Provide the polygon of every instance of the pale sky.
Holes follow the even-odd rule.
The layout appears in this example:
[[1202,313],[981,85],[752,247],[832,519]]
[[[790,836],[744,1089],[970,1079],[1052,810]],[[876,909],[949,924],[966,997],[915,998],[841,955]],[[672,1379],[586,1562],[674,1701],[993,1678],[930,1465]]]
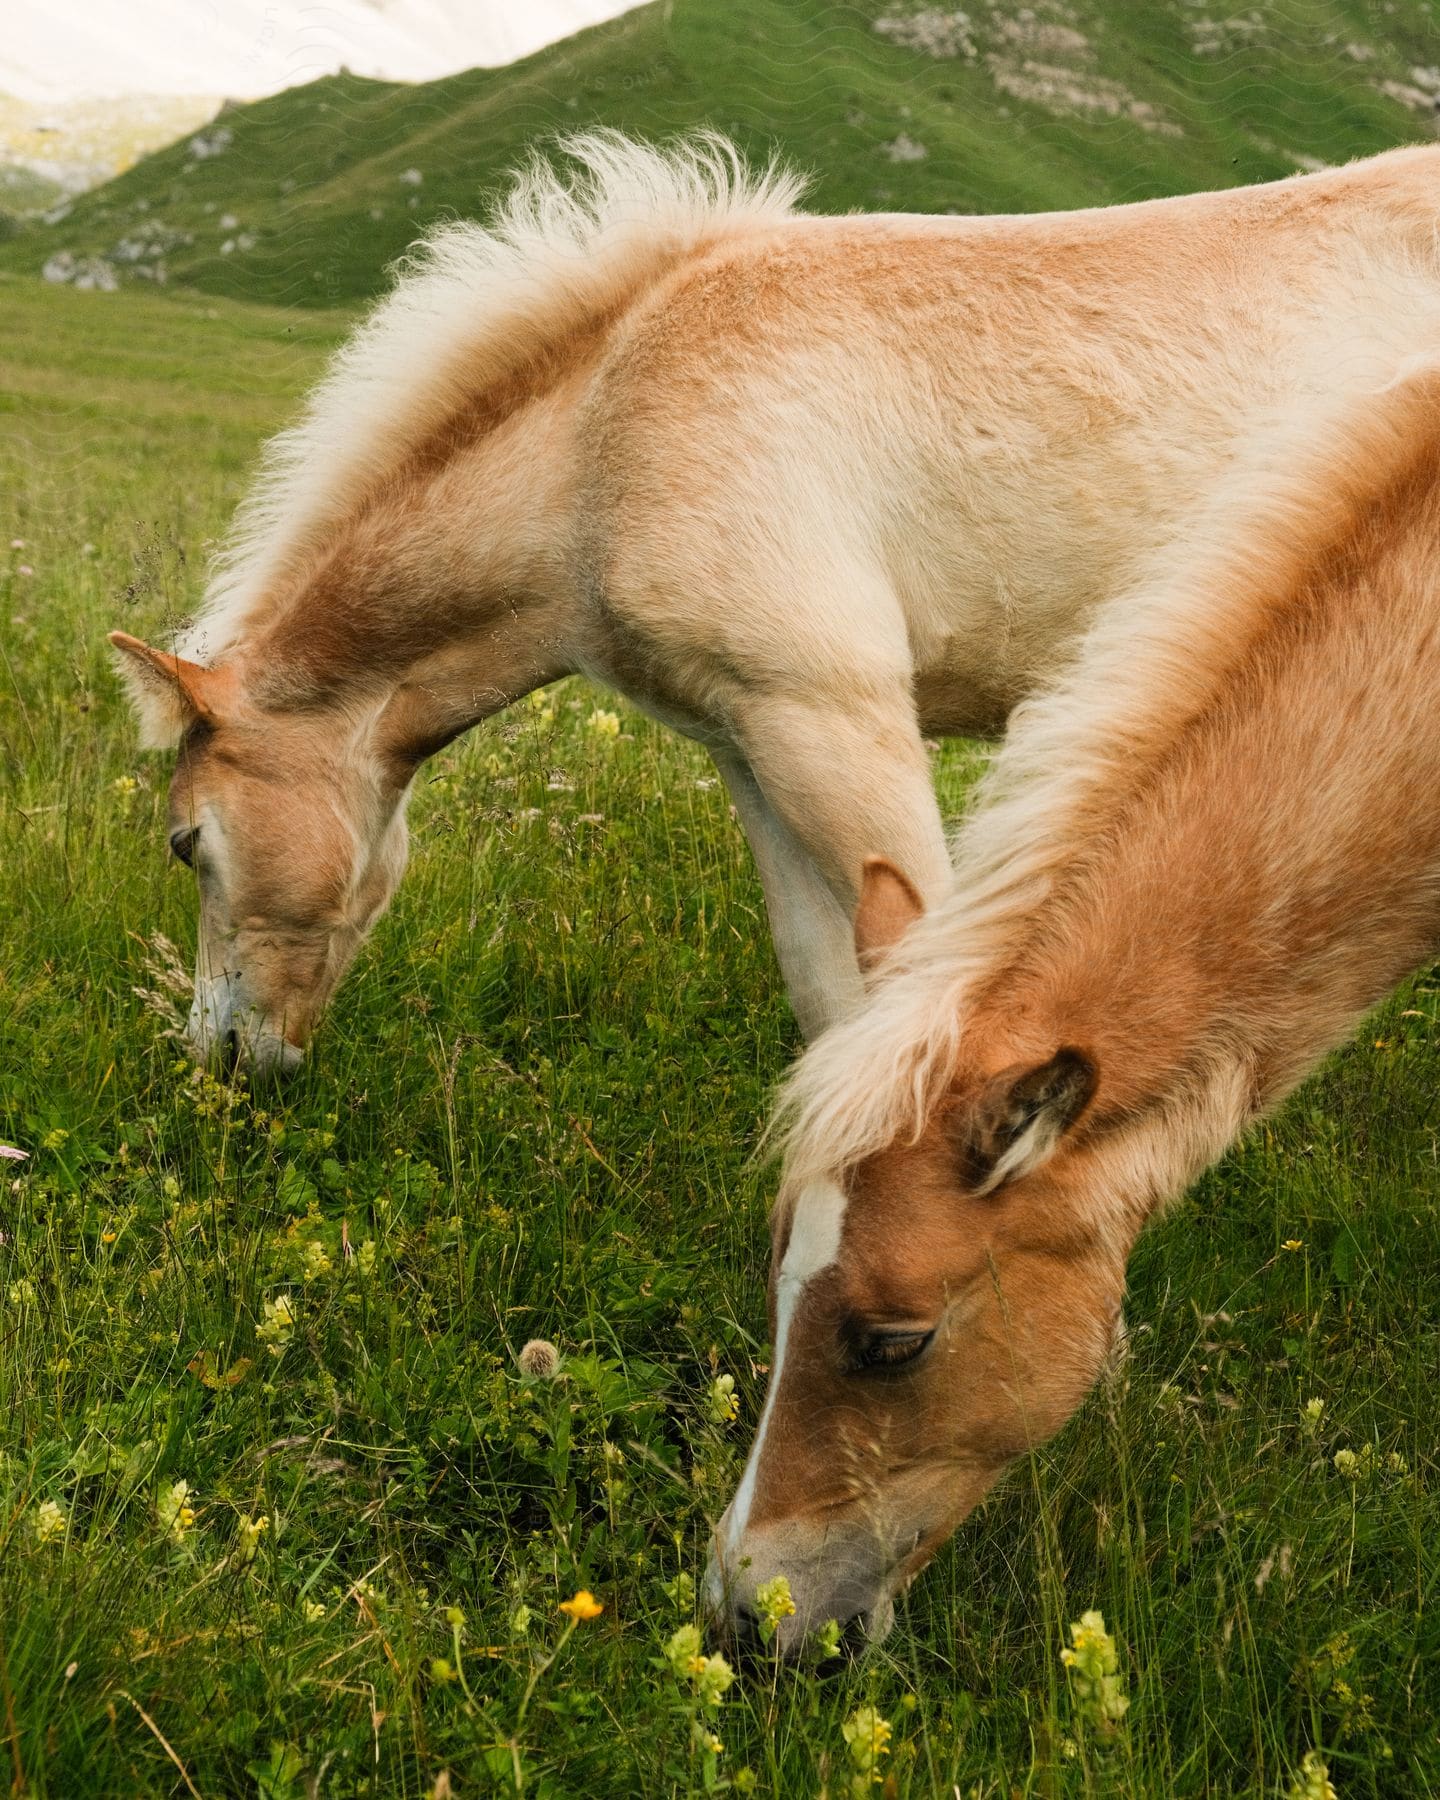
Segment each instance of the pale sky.
[[250,99],[315,79],[344,65],[357,74],[421,82],[478,65],[501,65],[628,9],[639,0],[326,0],[325,4],[296,0],[7,0],[0,42],[0,92],[33,102],[148,93]]

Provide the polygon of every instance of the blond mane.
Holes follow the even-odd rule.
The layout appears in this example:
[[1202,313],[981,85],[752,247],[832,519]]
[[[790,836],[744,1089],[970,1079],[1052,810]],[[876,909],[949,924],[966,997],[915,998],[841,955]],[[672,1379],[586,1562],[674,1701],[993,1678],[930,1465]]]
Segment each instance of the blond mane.
[[953,1075],[967,1023],[967,1003],[1002,978],[1068,866],[1145,781],[1146,774],[1210,705],[1267,622],[1323,556],[1348,543],[1378,492],[1414,458],[1417,432],[1435,430],[1439,360],[1416,357],[1373,393],[1321,408],[1302,408],[1291,421],[1256,443],[1131,594],[1102,608],[1053,685],[1015,710],[1007,735],[952,842],[957,877],[949,895],[906,933],[861,1012],[828,1031],[806,1052],[783,1085],[767,1142],[785,1158],[785,1184],[794,1188],[852,1166],[890,1144],[916,1141]]
[[537,153],[517,172],[488,225],[458,220],[439,227],[400,263],[398,283],[336,354],[297,422],[266,445],[259,474],[217,558],[201,611],[176,645],[180,655],[212,662],[241,637],[254,615],[336,526],[473,398],[604,314],[705,242],[743,224],[771,224],[792,214],[805,178],[776,164],[752,170],[731,142],[707,131],[661,146],[637,143],[612,130],[562,137],[557,148],[578,167],[566,178]]

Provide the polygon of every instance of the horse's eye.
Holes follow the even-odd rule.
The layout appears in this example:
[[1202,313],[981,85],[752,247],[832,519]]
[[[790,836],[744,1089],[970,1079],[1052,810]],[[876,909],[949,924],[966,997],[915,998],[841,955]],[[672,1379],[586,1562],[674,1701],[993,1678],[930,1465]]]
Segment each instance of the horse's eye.
[[193,867],[195,841],[198,835],[198,828],[189,828],[176,831],[170,836],[169,847],[172,855],[188,867]]
[[897,1368],[915,1361],[931,1343],[936,1331],[932,1328],[928,1330],[871,1330],[858,1337],[851,1354],[851,1367],[857,1370],[881,1370]]

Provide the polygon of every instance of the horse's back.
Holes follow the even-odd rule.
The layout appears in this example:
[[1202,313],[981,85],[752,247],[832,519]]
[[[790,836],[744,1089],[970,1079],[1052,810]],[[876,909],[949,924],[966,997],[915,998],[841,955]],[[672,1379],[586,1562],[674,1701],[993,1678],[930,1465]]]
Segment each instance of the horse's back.
[[1270,185],[1064,214],[958,218],[911,215],[795,216],[725,233],[670,270],[619,319],[596,371],[582,422],[586,536],[610,617],[672,665],[688,656],[796,676],[807,658],[855,669],[909,659],[937,730],[1001,716],[1096,604],[1125,586],[1226,467],[1237,445],[1346,384],[1379,384],[1408,350],[1440,341],[1440,296],[1426,198],[1440,187],[1440,148],[1420,148]]

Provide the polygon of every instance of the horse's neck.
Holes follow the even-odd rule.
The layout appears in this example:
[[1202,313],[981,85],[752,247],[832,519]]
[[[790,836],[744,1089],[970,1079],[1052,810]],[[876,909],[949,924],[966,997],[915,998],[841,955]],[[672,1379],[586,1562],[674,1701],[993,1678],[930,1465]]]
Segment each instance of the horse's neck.
[[[1076,855],[1003,992],[1010,1016],[1039,1042],[1073,1042],[1093,1053],[1100,1071],[1099,1103],[1121,1117],[1192,1102],[1237,1129],[1251,1113],[1279,1099],[1401,979],[1433,952],[1440,930],[1440,738],[1434,729],[1432,698],[1440,673],[1434,543],[1440,532],[1440,503],[1411,489],[1396,513],[1375,517],[1357,560],[1317,573],[1284,606],[1213,704],[1122,797],[1098,846]],[[1225,1089],[1225,1106],[1216,1112],[1211,1089]]]
[[555,394],[507,419],[500,428],[369,496],[315,563],[251,650],[255,661],[289,678],[325,689],[401,690],[431,696],[447,737],[488,716],[521,695],[572,670],[578,603],[568,555],[573,409]]

